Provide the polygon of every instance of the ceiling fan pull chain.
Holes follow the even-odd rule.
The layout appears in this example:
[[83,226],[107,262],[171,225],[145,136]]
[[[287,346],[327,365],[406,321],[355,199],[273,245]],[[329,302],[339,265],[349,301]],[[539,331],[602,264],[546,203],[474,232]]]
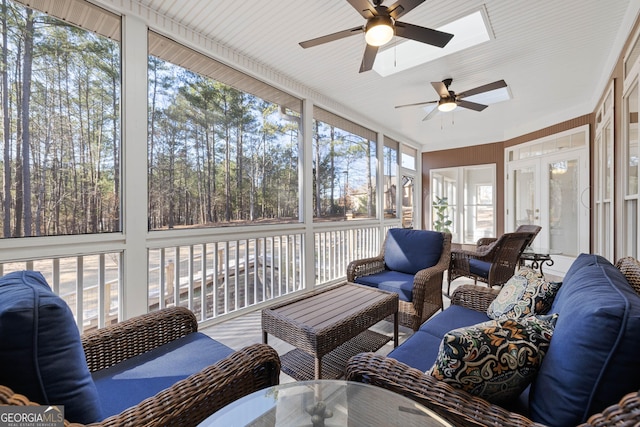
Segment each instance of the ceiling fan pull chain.
[[394,68],[397,68],[397,43],[394,47]]

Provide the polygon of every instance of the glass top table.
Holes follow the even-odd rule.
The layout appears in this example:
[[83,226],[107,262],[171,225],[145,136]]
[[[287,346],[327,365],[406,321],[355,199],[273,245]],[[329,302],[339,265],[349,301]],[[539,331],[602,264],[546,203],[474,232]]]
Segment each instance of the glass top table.
[[260,390],[235,401],[215,413],[202,422],[198,427],[226,426],[252,427],[275,426],[300,427],[331,427],[335,426],[366,427],[386,426],[409,427],[413,426],[430,427],[452,426],[448,422],[432,411],[408,398],[376,386],[339,380],[314,380],[288,383]]

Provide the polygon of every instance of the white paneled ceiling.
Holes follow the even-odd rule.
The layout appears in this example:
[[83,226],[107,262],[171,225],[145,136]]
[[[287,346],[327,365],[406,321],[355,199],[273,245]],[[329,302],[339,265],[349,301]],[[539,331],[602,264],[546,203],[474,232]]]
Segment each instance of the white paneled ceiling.
[[[401,21],[432,28],[436,28],[481,7],[485,7],[494,38],[488,42],[387,77],[381,77],[374,71],[358,72],[365,46],[364,35],[358,35],[307,49],[300,48],[299,42],[364,24],[364,19],[344,0],[179,0],[131,0],[143,8],[155,11],[237,53],[319,93],[376,124],[396,138],[418,142],[425,151],[500,141],[594,111],[639,8],[640,0],[538,0],[534,1],[476,0],[427,0],[402,17]],[[438,99],[430,83],[453,77],[452,90],[459,92],[501,79],[507,82],[513,99],[492,105],[480,113],[459,108],[450,113],[440,113],[430,121],[421,121],[426,114],[421,107],[394,109],[395,105]],[[102,3],[120,3],[115,0],[97,0]]]

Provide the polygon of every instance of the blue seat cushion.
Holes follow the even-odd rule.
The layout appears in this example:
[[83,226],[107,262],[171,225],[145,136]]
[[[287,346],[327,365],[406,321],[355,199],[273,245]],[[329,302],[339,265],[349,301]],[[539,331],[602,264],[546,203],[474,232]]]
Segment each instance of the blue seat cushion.
[[88,369],[78,330],[72,313],[66,303],[52,291],[41,273],[33,271],[21,271],[8,274],[0,279],[0,367],[0,384],[10,387],[13,391],[24,395],[38,404],[64,405],[66,419],[73,422],[88,424],[102,419],[102,412],[96,388]]
[[378,289],[397,293],[401,301],[411,302],[413,289],[414,275],[395,271],[386,270],[379,273],[358,277],[355,279],[355,283],[370,286]]
[[232,349],[217,341],[201,333],[195,332],[145,353],[134,357],[108,368],[92,373],[102,405],[104,418],[120,413],[124,410],[139,403],[145,399],[150,397],[210,365],[214,364],[233,353]]
[[433,366],[438,354],[440,344],[442,340],[441,338],[419,330],[410,336],[404,343],[393,350],[388,355],[388,357],[395,359],[421,371],[425,372]]
[[451,305],[451,306],[435,315],[426,322],[421,325],[420,330],[435,336],[441,338],[451,330],[469,326],[484,322],[491,320],[484,311],[478,311],[457,305]]
[[536,379],[532,384],[530,396],[531,419],[540,423],[556,426],[573,426],[585,421],[591,415],[618,401],[625,394],[640,389],[640,297],[633,290],[620,271],[605,259],[596,255],[582,254],[575,261],[580,268],[570,268],[569,279],[562,284],[549,313],[559,313],[551,345],[543,361]]
[[417,331],[400,346],[391,351],[388,356],[420,370],[425,371],[432,367],[438,354],[440,344],[445,334],[450,330],[473,325],[490,320],[485,313],[455,305],[452,305],[445,310],[437,314],[421,325],[420,329]]
[[471,258],[469,261],[469,271],[474,274],[481,277],[485,278],[489,278],[489,272],[492,264],[489,262]]
[[409,274],[414,274],[423,269],[431,267],[437,264],[442,253],[443,237],[442,233],[428,230],[418,230],[398,228],[393,228],[388,231],[385,241],[384,252],[384,260],[388,269]]

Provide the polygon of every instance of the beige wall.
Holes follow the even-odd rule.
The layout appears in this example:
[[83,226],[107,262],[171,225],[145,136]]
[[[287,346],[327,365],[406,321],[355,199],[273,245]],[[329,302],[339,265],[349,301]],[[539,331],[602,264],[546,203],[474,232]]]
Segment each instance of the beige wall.
[[[593,153],[595,134],[595,111],[588,114],[514,138],[489,144],[422,153],[422,167],[423,201],[430,199],[430,170],[439,168],[496,163],[497,204],[496,221],[497,236],[504,232],[504,148],[513,146],[589,124],[591,171],[595,170]],[[622,127],[623,57],[633,41],[640,28],[640,20],[637,20],[628,38],[611,75],[609,81],[614,83],[614,132],[615,182],[621,184],[623,171],[622,156],[624,149],[624,142],[622,138]],[[615,200],[615,224],[622,224],[622,185],[616,185]],[[615,232],[615,248],[617,260],[621,249],[618,242],[623,240],[619,238],[625,231],[616,225]],[[423,228],[430,228],[430,213],[425,205],[423,212]],[[590,173],[590,187],[592,192],[594,187],[594,175]],[[601,99],[598,104],[602,102],[605,94],[601,94]],[[593,215],[590,222],[593,231]],[[592,193],[590,200],[594,200]]]

